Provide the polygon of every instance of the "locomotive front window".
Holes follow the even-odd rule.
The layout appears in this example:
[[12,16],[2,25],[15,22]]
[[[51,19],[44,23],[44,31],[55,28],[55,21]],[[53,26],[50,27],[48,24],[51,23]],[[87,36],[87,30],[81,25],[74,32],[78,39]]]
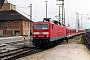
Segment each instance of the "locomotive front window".
[[36,30],[41,29],[41,24],[34,24],[34,29],[38,29]]
[[48,29],[48,24],[34,24],[34,29],[38,30],[43,29]]
[[42,24],[42,29],[48,29],[48,24]]

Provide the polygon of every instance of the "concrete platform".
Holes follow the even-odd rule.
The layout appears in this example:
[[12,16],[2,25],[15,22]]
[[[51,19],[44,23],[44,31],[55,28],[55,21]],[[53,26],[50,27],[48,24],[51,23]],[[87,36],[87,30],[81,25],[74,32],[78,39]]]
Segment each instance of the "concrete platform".
[[59,45],[51,49],[41,52],[28,56],[18,59],[16,60],[90,60],[90,53],[84,45],[80,44],[65,44],[63,45]]

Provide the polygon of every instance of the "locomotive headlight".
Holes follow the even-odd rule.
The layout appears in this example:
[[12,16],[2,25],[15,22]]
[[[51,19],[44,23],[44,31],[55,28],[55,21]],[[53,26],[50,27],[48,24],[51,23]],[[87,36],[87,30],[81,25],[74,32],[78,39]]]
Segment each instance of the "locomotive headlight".
[[35,35],[34,37],[36,37]]
[[34,32],[34,34],[39,34],[39,32]]
[[49,32],[44,32],[41,34],[49,34]]
[[46,36],[49,37],[49,35]]

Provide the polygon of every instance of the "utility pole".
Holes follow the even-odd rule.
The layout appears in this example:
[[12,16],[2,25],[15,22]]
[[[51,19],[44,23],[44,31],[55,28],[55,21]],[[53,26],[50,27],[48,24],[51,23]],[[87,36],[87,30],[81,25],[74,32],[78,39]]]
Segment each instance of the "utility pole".
[[[60,13],[60,6],[61,8],[60,4],[55,4],[58,5],[59,5],[59,12],[58,19],[61,24],[61,21],[60,16],[61,18]],[[56,17],[57,17],[57,16],[56,15]]]
[[46,19],[47,17],[47,2],[49,1],[45,1],[46,3]]
[[79,28],[80,28],[79,19],[79,13],[76,12],[76,27]]
[[60,21],[60,5],[59,7],[59,23]]
[[81,22],[81,28],[83,28],[82,19],[86,16],[90,14],[86,14],[85,16],[82,16],[84,14],[81,14],[81,19],[80,18]]
[[31,43],[32,35],[32,4],[30,4],[30,41]]
[[64,25],[65,23],[65,7],[64,9]]
[[84,14],[81,14],[81,29],[82,27],[82,15]]
[[[60,16],[58,17],[62,18],[60,20],[62,21],[62,25],[65,25],[65,11],[64,4],[64,0],[55,0],[58,1],[60,4],[55,4],[60,6],[59,10],[60,9],[61,9],[59,13],[60,13]],[[61,2],[62,3],[60,3],[60,2]]]
[[64,23],[63,14],[64,16],[63,12],[63,9],[64,1],[62,1],[62,26]]
[[78,16],[78,28],[80,28],[79,16],[79,13]]

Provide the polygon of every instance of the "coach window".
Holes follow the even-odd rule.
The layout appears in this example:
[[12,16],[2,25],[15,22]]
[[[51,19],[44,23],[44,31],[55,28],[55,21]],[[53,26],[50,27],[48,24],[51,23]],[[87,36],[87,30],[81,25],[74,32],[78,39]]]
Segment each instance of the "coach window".
[[70,35],[72,31],[70,28]]
[[52,24],[52,29],[54,29],[54,24]]

